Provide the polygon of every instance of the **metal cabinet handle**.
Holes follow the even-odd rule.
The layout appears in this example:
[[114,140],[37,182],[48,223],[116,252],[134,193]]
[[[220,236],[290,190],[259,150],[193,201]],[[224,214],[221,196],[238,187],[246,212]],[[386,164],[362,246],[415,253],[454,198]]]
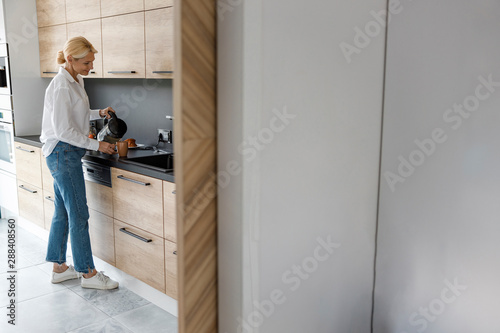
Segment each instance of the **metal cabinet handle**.
[[171,194],[174,194],[175,196],[176,192],[175,190],[171,192],[173,193]]
[[34,153],[36,151],[32,150],[25,149],[20,146],[19,146],[17,147],[16,148],[16,149],[26,152],[30,153]]
[[120,228],[119,231],[120,231],[131,236],[136,238],[142,241],[147,243],[152,242],[152,239],[147,239],[138,235],[135,234],[127,230],[125,229],[127,228]]
[[50,201],[55,203],[55,199],[49,196],[47,196],[44,198]]
[[37,192],[36,190],[32,190],[23,186],[24,185],[21,185],[18,187],[24,190],[34,194],[34,193],[38,193]]
[[116,177],[119,179],[120,179],[135,183],[143,186],[147,186],[151,185],[150,183],[146,183],[142,182],[132,179],[122,176],[124,175],[120,175]]
[[172,74],[175,72],[171,71],[152,71],[153,74]]
[[176,255],[177,255],[177,251],[174,251],[173,254]]
[[108,71],[108,74],[134,74],[137,72],[135,71]]
[[58,74],[58,72],[47,71],[45,71],[41,73],[45,74]]

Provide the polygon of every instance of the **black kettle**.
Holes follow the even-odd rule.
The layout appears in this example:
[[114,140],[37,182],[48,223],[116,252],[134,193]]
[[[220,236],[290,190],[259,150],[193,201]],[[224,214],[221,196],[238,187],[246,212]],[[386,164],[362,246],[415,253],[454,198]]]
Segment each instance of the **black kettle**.
[[104,141],[115,144],[117,142],[123,137],[127,130],[127,126],[125,122],[121,119],[116,116],[115,112],[109,112],[111,118],[105,126],[100,131],[97,136],[98,141]]

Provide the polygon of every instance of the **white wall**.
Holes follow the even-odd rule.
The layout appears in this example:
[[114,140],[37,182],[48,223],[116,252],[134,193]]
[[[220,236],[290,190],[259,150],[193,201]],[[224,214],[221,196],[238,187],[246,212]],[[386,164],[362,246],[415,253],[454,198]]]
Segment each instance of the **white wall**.
[[[488,78],[491,74],[493,81],[500,82],[500,46],[498,42],[500,2],[491,0],[472,1],[442,0],[438,1],[406,1],[407,7],[389,26],[388,39],[387,72],[383,146],[382,174],[394,173],[405,182],[394,182],[392,190],[387,180],[382,180],[381,190],[374,333],[451,332],[499,332],[500,285],[499,236],[500,196],[500,132],[499,128],[500,84],[486,88],[478,77]],[[452,111],[455,104],[457,109],[466,102],[473,111]],[[402,159],[414,164],[402,166]],[[426,143],[418,146],[415,141]]]
[[30,135],[39,135],[41,131],[41,121],[43,110],[43,103],[45,90],[51,79],[40,79],[38,35],[36,16],[36,0],[17,0],[15,1],[4,1],[7,37],[10,54],[10,62],[13,96],[13,101],[15,121],[15,133],[17,136]]
[[[378,0],[370,4],[347,1],[318,1],[313,3],[295,0],[253,1],[223,1],[219,2],[218,42],[219,120],[219,212],[220,332],[370,332],[377,200],[384,62],[384,29],[369,12],[385,9],[385,2]],[[356,26],[362,29],[370,22],[374,32],[369,40],[356,40],[360,47],[349,63],[339,47],[343,41],[355,46]],[[329,240],[336,244],[327,252],[320,244]],[[278,115],[288,114],[294,117],[283,122]]]

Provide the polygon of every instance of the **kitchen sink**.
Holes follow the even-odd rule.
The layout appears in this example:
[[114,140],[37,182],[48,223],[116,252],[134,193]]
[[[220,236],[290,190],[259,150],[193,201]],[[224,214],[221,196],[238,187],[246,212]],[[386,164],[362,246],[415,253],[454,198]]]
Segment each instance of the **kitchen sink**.
[[162,172],[169,172],[173,171],[174,165],[174,156],[172,152],[168,154],[161,154],[130,158],[124,159],[120,162],[127,163],[137,165],[143,167],[148,168]]

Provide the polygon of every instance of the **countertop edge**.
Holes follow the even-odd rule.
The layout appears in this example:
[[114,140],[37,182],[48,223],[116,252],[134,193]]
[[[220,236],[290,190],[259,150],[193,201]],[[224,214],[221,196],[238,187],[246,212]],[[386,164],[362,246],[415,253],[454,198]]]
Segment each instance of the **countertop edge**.
[[[117,156],[106,155],[99,152],[87,151],[87,154],[82,158],[102,165],[137,173],[146,176],[175,183],[175,178],[173,173],[165,173],[143,167],[122,162]],[[39,148],[43,146],[39,139],[39,136],[34,135],[30,136],[15,136],[13,141],[26,144]],[[132,154],[138,154],[138,152],[133,150],[128,150]],[[140,154],[146,154],[145,152]]]

